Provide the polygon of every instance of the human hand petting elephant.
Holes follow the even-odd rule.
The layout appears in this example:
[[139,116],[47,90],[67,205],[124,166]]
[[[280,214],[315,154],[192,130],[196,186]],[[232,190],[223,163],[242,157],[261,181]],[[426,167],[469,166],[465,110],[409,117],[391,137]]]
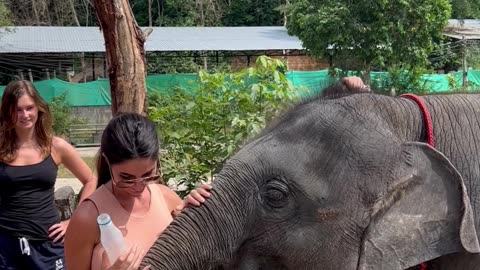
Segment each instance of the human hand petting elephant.
[[321,91],[321,97],[331,97],[335,98],[347,95],[359,93],[373,93],[369,86],[365,84],[361,78],[356,76],[348,76],[350,77],[345,77],[339,80],[338,82],[331,86],[326,88]]
[[210,190],[213,188],[210,185],[206,184],[202,184],[201,186],[197,188],[192,190],[184,199],[182,203],[175,208],[172,214],[175,217],[179,216],[182,211],[187,207],[190,205],[197,206],[199,206],[207,200],[205,199],[211,196]]
[[298,105],[280,117],[277,121],[228,160],[213,184],[212,197],[199,207],[186,209],[164,232],[145,256],[142,266],[151,265],[153,269],[290,269],[357,270],[406,269],[427,262],[427,268],[472,270],[480,269],[480,249],[478,232],[480,228],[480,145],[477,138],[480,133],[480,94],[434,95],[421,97],[430,113],[436,149],[424,143],[427,131],[422,112],[416,103],[406,98],[370,94],[347,94],[337,98],[318,98]]

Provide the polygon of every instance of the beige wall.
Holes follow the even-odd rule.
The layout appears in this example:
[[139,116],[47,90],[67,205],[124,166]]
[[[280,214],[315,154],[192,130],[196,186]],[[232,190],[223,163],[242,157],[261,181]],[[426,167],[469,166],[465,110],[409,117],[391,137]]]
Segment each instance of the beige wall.
[[[305,55],[296,55],[292,56],[274,56],[271,58],[281,59],[287,62],[288,70],[307,71],[311,71],[327,69],[329,68],[329,64],[328,59],[318,59]],[[238,71],[248,67],[253,67],[255,64],[256,56],[251,56],[249,66],[248,63],[248,56],[235,56],[230,59],[230,64],[233,71]]]
[[88,124],[107,124],[110,120],[112,117],[111,107],[109,106],[87,106],[85,107],[72,107],[73,114],[77,116],[86,120]]

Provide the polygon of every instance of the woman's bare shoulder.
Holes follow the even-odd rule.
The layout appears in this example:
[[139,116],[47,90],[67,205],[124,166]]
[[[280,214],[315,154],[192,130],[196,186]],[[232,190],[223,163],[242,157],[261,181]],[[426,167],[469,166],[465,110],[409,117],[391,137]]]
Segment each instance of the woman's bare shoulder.
[[182,203],[182,201],[180,197],[171,189],[165,185],[161,184],[157,184],[169,207],[172,210],[177,206]]
[[64,163],[64,161],[73,161],[77,163],[80,159],[80,156],[78,154],[76,149],[69,143],[64,139],[56,136],[55,135],[52,139],[52,151],[51,151],[58,165],[59,164]]
[[99,214],[97,209],[94,203],[90,200],[86,200],[80,203],[80,204],[75,210],[72,216],[69,226],[73,223],[78,223],[79,227],[87,227],[91,229],[93,227],[97,227],[97,224],[96,219]]
[[53,136],[52,139],[52,147],[57,151],[61,151],[66,148],[73,148],[73,146],[66,141],[66,140],[62,138],[57,136]]

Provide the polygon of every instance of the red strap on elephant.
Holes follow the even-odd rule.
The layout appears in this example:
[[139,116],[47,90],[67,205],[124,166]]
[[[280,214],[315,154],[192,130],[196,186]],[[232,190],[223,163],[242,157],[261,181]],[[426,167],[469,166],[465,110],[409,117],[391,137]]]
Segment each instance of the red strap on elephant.
[[416,102],[420,108],[426,127],[426,143],[435,148],[434,141],[433,126],[430,114],[428,110],[428,109],[423,101],[419,96],[412,94],[404,94],[399,96],[409,99],[410,99]]
[[[430,114],[425,104],[422,99],[418,96],[413,94],[404,94],[399,96],[409,99],[410,99],[416,102],[420,108],[423,117],[425,122],[426,128],[426,141],[430,146],[434,147],[434,143],[433,126]],[[420,264],[420,270],[427,270],[427,262],[426,264],[425,262]]]

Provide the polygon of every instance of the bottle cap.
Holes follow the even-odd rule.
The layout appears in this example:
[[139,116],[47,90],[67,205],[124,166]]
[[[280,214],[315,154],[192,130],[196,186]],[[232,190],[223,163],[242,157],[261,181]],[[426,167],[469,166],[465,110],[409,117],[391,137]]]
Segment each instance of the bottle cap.
[[111,219],[109,215],[105,213],[100,214],[97,218],[97,223],[100,225],[108,225],[106,224],[111,223]]

